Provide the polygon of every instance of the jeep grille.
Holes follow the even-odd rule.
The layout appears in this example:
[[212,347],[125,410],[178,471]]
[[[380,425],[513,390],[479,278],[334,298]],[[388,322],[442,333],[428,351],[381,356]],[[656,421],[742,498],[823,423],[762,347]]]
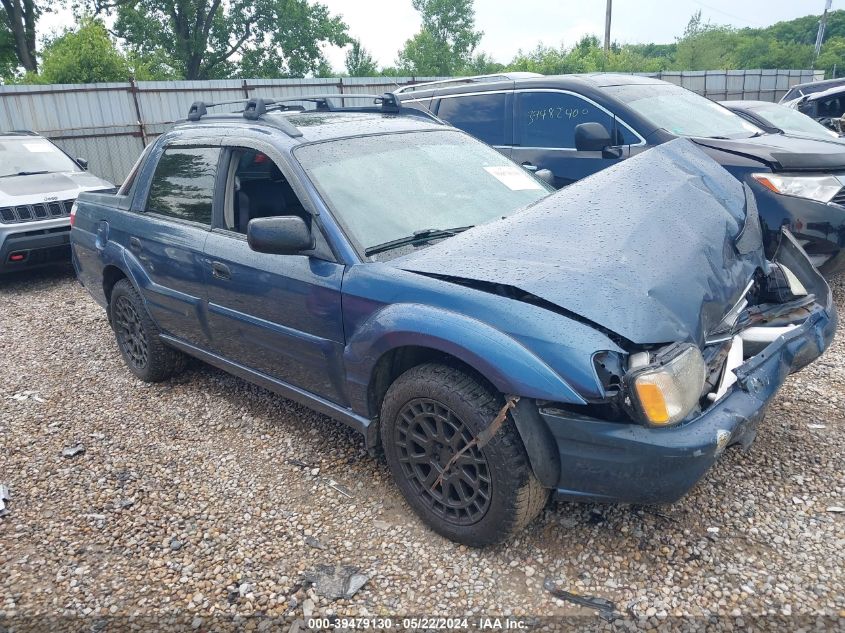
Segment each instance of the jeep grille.
[[7,224],[29,222],[51,218],[68,217],[70,213],[74,200],[65,200],[45,204],[41,203],[30,205],[22,205],[14,207],[6,207],[0,208],[0,223]]

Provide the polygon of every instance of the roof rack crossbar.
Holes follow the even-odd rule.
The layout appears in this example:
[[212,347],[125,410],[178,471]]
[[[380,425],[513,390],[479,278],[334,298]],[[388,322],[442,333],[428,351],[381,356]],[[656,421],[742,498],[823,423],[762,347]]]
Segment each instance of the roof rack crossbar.
[[268,110],[287,109],[291,107],[283,105],[292,102],[311,102],[315,103],[318,109],[330,111],[333,110],[341,110],[346,108],[334,108],[329,99],[372,99],[374,105],[380,105],[380,111],[385,112],[398,112],[400,108],[400,101],[391,93],[385,93],[381,95],[369,94],[340,94],[302,95],[294,96],[278,99],[265,101]]
[[202,117],[206,115],[209,108],[227,105],[242,103],[249,101],[248,98],[234,100],[214,103],[206,103],[202,101],[196,101],[190,106],[187,118],[188,121],[199,121]]
[[[247,103],[243,111],[243,117],[248,120],[252,121],[256,121],[269,111],[267,110],[272,108],[278,104],[280,108],[285,108],[284,104],[279,104],[277,100],[258,98],[251,98]],[[285,118],[274,119],[273,124],[291,137],[301,137],[302,133],[295,125]]]

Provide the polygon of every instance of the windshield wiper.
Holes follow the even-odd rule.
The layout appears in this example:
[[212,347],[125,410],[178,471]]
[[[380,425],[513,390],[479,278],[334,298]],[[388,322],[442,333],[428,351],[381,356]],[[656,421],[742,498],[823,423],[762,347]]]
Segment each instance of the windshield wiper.
[[44,170],[42,171],[23,171],[15,173],[1,175],[0,178],[19,176],[40,175],[42,174],[53,173],[49,171]]
[[451,237],[471,228],[473,225],[458,227],[447,229],[428,228],[415,231],[410,235],[366,248],[365,255],[368,256],[380,253],[411,244],[418,243],[440,238]]

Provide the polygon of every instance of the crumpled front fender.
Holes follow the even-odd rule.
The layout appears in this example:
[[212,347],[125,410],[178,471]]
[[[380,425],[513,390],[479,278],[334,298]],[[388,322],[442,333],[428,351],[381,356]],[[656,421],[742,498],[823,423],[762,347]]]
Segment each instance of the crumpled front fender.
[[354,334],[347,345],[344,354],[347,371],[350,401],[353,410],[374,417],[378,412],[368,410],[367,389],[378,360],[386,353],[405,346],[415,346],[433,349],[459,358],[488,379],[500,392],[538,399],[577,404],[585,404],[582,397],[546,363],[517,341],[500,331],[482,322],[458,313],[424,305],[403,303],[390,305],[374,313]]

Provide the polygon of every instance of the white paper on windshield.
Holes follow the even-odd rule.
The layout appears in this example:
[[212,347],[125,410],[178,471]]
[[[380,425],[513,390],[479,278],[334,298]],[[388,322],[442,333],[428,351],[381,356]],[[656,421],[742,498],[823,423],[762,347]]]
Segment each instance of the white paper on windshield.
[[485,167],[484,169],[508,188],[515,191],[526,190],[542,189],[541,185],[518,166],[493,166]]
[[51,146],[47,143],[23,143],[26,150],[32,153],[50,153],[53,151]]

